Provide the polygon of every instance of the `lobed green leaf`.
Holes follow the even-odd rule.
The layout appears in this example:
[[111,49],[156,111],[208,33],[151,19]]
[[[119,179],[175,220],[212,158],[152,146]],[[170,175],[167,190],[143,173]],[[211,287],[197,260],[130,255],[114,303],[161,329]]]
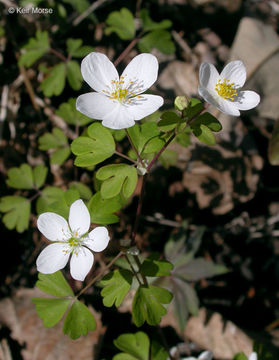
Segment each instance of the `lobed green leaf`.
[[66,64],[64,63],[60,63],[48,70],[48,74],[41,84],[41,88],[45,96],[48,97],[55,95],[57,96],[61,94],[65,86],[66,70]]
[[155,48],[167,55],[172,54],[175,52],[175,46],[172,40],[171,39],[171,35],[169,31],[163,30],[155,30],[142,37],[138,43],[138,47],[141,52],[150,52]]
[[155,22],[151,19],[149,15],[149,11],[146,9],[141,9],[140,14],[140,18],[142,22],[142,24],[143,30],[148,31],[157,30],[161,30],[166,29],[172,26],[172,22],[170,21],[171,20],[165,19],[160,22]]
[[29,67],[36,61],[46,53],[48,52],[50,47],[49,42],[48,34],[46,31],[40,32],[42,31],[38,30],[37,29],[35,38],[33,38],[29,39],[28,43],[23,47],[24,53],[20,55],[19,60],[18,62],[20,66],[25,66]]
[[148,336],[142,332],[138,332],[134,334],[121,334],[118,338],[114,340],[114,345],[120,350],[126,352],[117,355],[113,357],[113,360],[141,360],[149,360],[149,352],[150,342]]
[[115,11],[111,12],[106,20],[106,24],[108,25],[105,30],[105,34],[109,35],[113,32],[114,32],[123,40],[130,40],[134,38],[135,34],[135,27],[133,14],[126,8],[123,8],[119,10],[121,11]]
[[117,216],[113,213],[121,209],[123,202],[119,195],[113,198],[109,199],[103,199],[100,192],[96,192],[87,205],[91,216],[91,221],[96,224],[102,225],[106,225],[118,222],[119,220]]
[[67,79],[71,87],[75,90],[79,90],[81,87],[83,80],[81,73],[80,66],[77,61],[75,61],[71,60],[67,62],[66,67]]
[[56,112],[57,115],[61,117],[64,121],[71,125],[74,125],[83,126],[93,121],[92,120],[92,119],[84,115],[77,110],[76,109],[76,100],[75,98],[71,98],[66,102],[61,104]]
[[69,305],[71,300],[70,299],[52,298],[32,298],[32,301],[35,305],[37,314],[43,321],[44,326],[47,327],[51,327],[58,323],[61,319],[66,311]]
[[57,272],[50,274],[45,274],[39,273],[38,277],[38,281],[36,282],[36,286],[45,293],[58,297],[75,296],[71,288],[68,283],[65,279],[61,271],[57,271]]
[[31,210],[31,205],[29,200],[25,198],[18,196],[5,196],[0,199],[0,211],[6,213],[3,217],[2,220],[5,225],[9,230],[16,229],[16,231],[20,233],[27,229],[28,229],[30,212]]

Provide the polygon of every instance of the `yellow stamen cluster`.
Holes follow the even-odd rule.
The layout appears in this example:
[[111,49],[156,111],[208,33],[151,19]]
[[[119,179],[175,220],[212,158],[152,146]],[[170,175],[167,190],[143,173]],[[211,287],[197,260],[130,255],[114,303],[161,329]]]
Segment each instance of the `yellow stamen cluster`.
[[231,83],[226,79],[222,80],[224,81],[219,80],[215,87],[215,89],[219,96],[223,97],[224,99],[228,99],[234,101],[235,97],[237,97],[237,91],[234,87],[235,83]]
[[[104,90],[102,90],[103,93],[113,100],[117,100],[123,103],[125,102],[129,103],[132,102],[128,99],[132,97],[133,97],[137,94],[132,90],[136,89],[137,90],[141,88],[136,85],[136,81],[134,81],[130,80],[127,87],[126,88],[122,88],[122,87],[124,83],[124,76],[121,76],[119,81],[117,80],[111,80],[111,84],[114,89],[114,91]],[[141,96],[137,96],[138,99]]]

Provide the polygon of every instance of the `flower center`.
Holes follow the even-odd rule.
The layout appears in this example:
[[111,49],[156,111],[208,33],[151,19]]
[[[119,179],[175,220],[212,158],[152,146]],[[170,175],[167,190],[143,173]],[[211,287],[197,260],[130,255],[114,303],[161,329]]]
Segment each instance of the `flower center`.
[[[122,76],[121,76],[119,81],[117,80],[111,80],[111,85],[108,90],[102,90],[103,93],[113,100],[116,100],[122,103],[131,103],[131,98],[135,97],[138,92],[139,94],[142,90],[142,86],[137,79],[131,80],[129,80],[128,85],[126,82],[126,87],[123,87],[124,82],[124,78],[126,75]],[[137,99],[142,98],[138,94]]]
[[235,83],[230,83],[229,80],[225,79],[223,81],[219,80],[218,81],[215,87],[215,89],[219,96],[223,97],[224,99],[228,99],[233,101],[237,95],[237,91],[234,87]]

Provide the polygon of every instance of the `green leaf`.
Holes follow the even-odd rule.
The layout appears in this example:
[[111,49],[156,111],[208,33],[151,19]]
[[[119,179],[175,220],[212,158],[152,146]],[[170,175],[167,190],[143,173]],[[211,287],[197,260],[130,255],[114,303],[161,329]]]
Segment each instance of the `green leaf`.
[[121,209],[123,202],[120,196],[115,197],[110,199],[102,199],[101,193],[97,192],[91,199],[88,204],[88,208],[91,216],[91,221],[96,224],[102,225],[106,225],[115,223],[119,221],[118,217],[113,213]]
[[80,14],[82,13],[90,7],[90,2],[86,0],[64,0],[64,2],[69,4]]
[[62,130],[58,128],[54,128],[51,133],[46,133],[39,138],[39,149],[42,150],[56,149],[57,150],[51,153],[50,160],[51,164],[55,164],[62,165],[69,156],[70,154],[70,148],[68,144],[68,140],[66,136]]
[[71,87],[75,90],[79,90],[81,87],[83,80],[80,69],[80,65],[75,61],[72,60],[67,62],[67,69],[66,67],[67,75],[67,79]]
[[72,56],[73,57],[83,58],[84,57],[90,53],[94,51],[94,47],[86,45],[84,46],[82,46],[73,53]]
[[48,171],[48,169],[45,165],[41,164],[38,164],[33,170],[34,187],[35,185],[36,189],[38,189],[43,185],[44,185]]
[[89,137],[83,136],[78,137],[72,142],[71,147],[72,152],[77,156],[75,160],[75,165],[77,166],[86,167],[94,165],[99,163],[110,157],[114,154],[115,150],[115,143],[113,137],[108,129],[107,129],[97,122],[90,125],[87,131]]
[[198,125],[191,125],[191,129],[192,129],[194,135],[203,143],[209,145],[214,145],[216,144],[216,140],[214,135],[210,129],[206,126],[202,124]]
[[84,304],[77,300],[76,300],[71,307],[64,321],[63,330],[64,334],[66,334],[72,339],[76,339],[82,336],[87,336],[88,331],[92,331],[96,329],[96,323],[94,318],[92,314],[89,310]]
[[43,321],[44,326],[47,327],[51,327],[58,323],[61,319],[66,311],[69,305],[71,300],[70,299],[66,299],[44,298],[32,298],[32,302],[34,303],[36,307],[36,311],[38,315]]
[[142,263],[140,267],[140,271],[143,275],[152,277],[155,276],[157,277],[162,276],[167,276],[171,275],[170,272],[173,268],[173,265],[169,262],[165,260],[161,260],[159,259],[160,255],[158,254],[152,254],[152,255],[145,259],[143,263]]
[[268,154],[268,158],[271,165],[279,165],[279,120],[277,120],[274,125],[274,127],[271,138],[269,141]]
[[123,129],[119,130],[115,130],[111,129],[110,130],[115,140],[119,142],[123,140],[125,138],[126,134],[125,130]]
[[57,271],[57,272],[50,274],[45,274],[39,273],[38,276],[38,281],[36,282],[36,286],[42,291],[48,294],[58,297],[65,297],[70,296],[70,297],[74,296],[74,294],[71,288],[68,283],[65,279],[61,271]]
[[189,133],[185,132],[181,132],[183,133],[178,134],[175,139],[177,143],[185,147],[188,147],[191,143],[191,139]]
[[[127,129],[129,135],[131,139],[139,154],[143,153],[151,153],[157,150],[158,148],[158,140],[159,142],[159,150],[163,146],[165,142],[160,138],[160,131],[159,131],[156,123],[152,122],[148,122],[141,125],[135,124],[134,126]],[[155,146],[155,150],[154,149],[154,143],[152,144],[153,141],[156,141]]]
[[66,40],[66,43],[68,56],[72,57],[75,53],[82,45],[83,41],[80,39],[74,39],[70,38]]
[[23,164],[19,167],[15,167],[8,170],[8,178],[6,181],[7,185],[14,188],[19,189],[29,189],[27,190],[33,189],[34,186],[33,181],[33,177],[32,168],[27,164]]
[[172,22],[171,21],[167,19],[163,20],[160,22],[155,22],[151,19],[149,15],[149,11],[146,9],[141,9],[140,13],[140,17],[142,22],[143,30],[146,31],[159,30],[166,29],[172,26]]
[[67,147],[61,148],[53,152],[50,156],[50,163],[53,164],[62,165],[67,159],[70,155],[71,153],[70,148],[68,145]]
[[16,229],[16,231],[20,233],[27,229],[29,224],[29,220],[31,205],[29,200],[19,196],[5,196],[0,199],[0,211],[7,213],[3,216],[2,220],[5,225],[9,230]]
[[23,47],[24,53],[20,55],[19,61],[19,65],[21,66],[25,66],[29,67],[36,61],[46,53],[48,52],[50,47],[49,44],[48,34],[46,31],[42,32],[38,29],[36,32],[36,37],[34,38],[29,39],[28,43]]
[[200,112],[202,111],[203,107],[203,105],[201,101],[195,98],[190,98],[189,101],[188,107],[186,108],[184,112],[188,119],[192,119],[195,116]]
[[198,116],[191,124],[191,126],[198,126],[202,124],[209,128],[210,130],[214,132],[218,132],[222,130],[222,126],[220,122],[214,116],[207,112]]
[[142,332],[138,332],[134,334],[121,334],[118,338],[114,340],[114,345],[120,350],[126,352],[117,355],[113,357],[113,360],[149,360],[149,352],[150,342],[148,336]]
[[90,199],[92,196],[92,192],[90,188],[86,185],[80,182],[74,182],[70,184],[70,189],[74,189],[78,191],[80,195],[80,198],[87,200],[91,200]]
[[65,86],[66,70],[66,64],[64,63],[60,63],[52,67],[49,71],[48,69],[48,74],[41,84],[41,88],[45,96],[48,97],[55,95],[57,96],[61,94]]
[[247,356],[242,352],[237,354],[236,354],[233,359],[234,360],[248,360]]
[[120,306],[124,298],[130,289],[133,279],[133,273],[127,270],[121,269],[119,270],[115,270],[109,273],[101,279],[100,285],[104,287],[101,292],[103,299],[103,304],[107,307],[111,307],[115,303],[116,307]]
[[152,341],[151,348],[151,360],[169,360],[168,353],[160,343],[156,341]]
[[166,111],[161,115],[161,119],[158,123],[159,128],[162,130],[167,132],[172,130],[175,129],[178,124],[182,123],[182,119],[174,112],[170,111]]
[[175,46],[172,40],[171,39],[171,33],[165,30],[155,30],[142,37],[140,41],[138,43],[139,50],[142,52],[150,52],[155,48],[165,54],[173,54],[175,51]]
[[41,196],[37,199],[36,206],[36,210],[38,214],[40,214],[44,212],[50,211],[50,205],[56,201],[60,201],[63,199],[64,193],[62,189],[61,188],[49,186],[49,187],[44,188],[41,192]]
[[69,102],[63,103],[61,104],[56,112],[56,115],[60,116],[63,120],[67,122],[68,124],[73,125],[83,126],[93,121],[93,120],[76,110],[76,100],[75,98],[71,98],[67,101]]
[[172,299],[172,294],[166,289],[150,285],[148,286],[141,286],[138,288],[133,300],[132,309],[132,317],[134,322],[137,327],[141,326],[146,321],[150,325],[156,325],[160,323],[161,319],[166,313],[166,308],[161,304],[169,304]]
[[175,166],[177,162],[178,157],[178,153],[176,151],[168,149],[167,149],[160,155],[159,159],[163,166],[168,169],[171,166]]
[[175,269],[175,274],[187,281],[197,281],[201,279],[205,278],[214,277],[212,276],[223,274],[228,272],[228,270],[225,266],[221,265],[217,265],[215,264],[211,261],[206,260],[202,258],[196,258],[185,264],[183,264],[179,266]]
[[123,40],[130,40],[134,38],[135,34],[135,30],[134,19],[132,14],[127,8],[123,8],[119,11],[115,11],[111,12],[106,20],[106,24],[108,25],[105,30],[105,34],[108,35],[114,32]]
[[101,187],[101,196],[105,199],[109,199],[114,197],[121,193],[122,193],[125,198],[129,198],[133,193],[136,187],[138,177],[136,169],[134,167],[124,164],[111,164],[113,165],[108,165],[101,168],[97,171],[96,176],[97,179],[103,181]]

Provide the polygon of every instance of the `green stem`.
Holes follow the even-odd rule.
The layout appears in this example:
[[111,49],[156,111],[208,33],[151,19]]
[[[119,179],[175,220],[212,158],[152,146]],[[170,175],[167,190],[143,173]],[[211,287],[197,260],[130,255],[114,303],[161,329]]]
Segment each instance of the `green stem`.
[[138,274],[135,270],[127,254],[124,255],[131,269],[139,284],[139,285],[143,285],[142,284],[138,276]]

